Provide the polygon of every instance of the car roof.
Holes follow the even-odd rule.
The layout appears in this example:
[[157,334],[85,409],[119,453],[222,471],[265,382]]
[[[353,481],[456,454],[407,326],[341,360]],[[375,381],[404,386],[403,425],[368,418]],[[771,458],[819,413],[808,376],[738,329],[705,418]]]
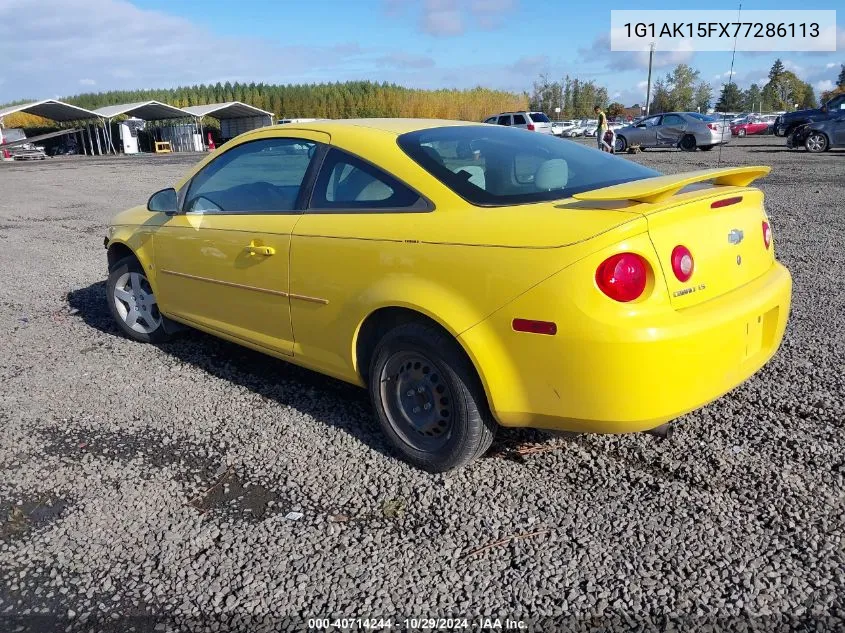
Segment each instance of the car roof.
[[[440,119],[403,118],[363,118],[359,119],[344,119],[322,120],[273,126],[274,128],[287,130],[304,129],[329,133],[355,127],[362,127],[398,135],[421,130],[447,126],[470,125],[482,125],[477,122]],[[268,128],[259,128],[260,131]]]

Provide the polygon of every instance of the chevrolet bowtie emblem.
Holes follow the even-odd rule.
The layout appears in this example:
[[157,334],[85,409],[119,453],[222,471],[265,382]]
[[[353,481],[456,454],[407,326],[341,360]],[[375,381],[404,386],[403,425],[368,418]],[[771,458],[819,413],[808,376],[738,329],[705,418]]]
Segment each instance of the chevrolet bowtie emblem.
[[728,239],[729,243],[735,245],[739,244],[744,238],[744,234],[742,230],[734,229],[729,232]]

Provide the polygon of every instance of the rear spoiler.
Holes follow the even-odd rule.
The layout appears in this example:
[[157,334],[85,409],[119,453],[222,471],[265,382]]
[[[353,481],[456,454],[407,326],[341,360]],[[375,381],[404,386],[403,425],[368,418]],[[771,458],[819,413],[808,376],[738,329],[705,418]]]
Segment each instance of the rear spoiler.
[[756,180],[769,174],[772,167],[764,166],[739,167],[708,169],[654,177],[606,187],[572,195],[575,199],[589,201],[623,201],[627,200],[643,203],[658,203],[672,196],[688,185],[700,182],[711,181],[716,185],[744,187]]

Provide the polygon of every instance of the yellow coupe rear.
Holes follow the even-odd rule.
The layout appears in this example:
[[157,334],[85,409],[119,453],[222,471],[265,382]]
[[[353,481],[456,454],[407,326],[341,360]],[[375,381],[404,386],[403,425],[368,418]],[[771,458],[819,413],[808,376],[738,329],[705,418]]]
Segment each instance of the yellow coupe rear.
[[651,430],[722,395],[758,371],[774,354],[782,339],[790,308],[791,278],[777,261],[762,192],[750,184],[770,171],[765,167],[725,168],[665,176],[631,162],[548,135],[461,122],[375,119],[302,123],[263,129],[237,137],[203,161],[175,187],[154,194],[147,205],[118,214],[109,230],[109,306],[119,327],[132,339],[150,342],[162,341],[182,326],[193,327],[343,380],[368,387],[384,434],[407,460],[429,470],[441,472],[467,463],[488,449],[497,425],[611,433]]

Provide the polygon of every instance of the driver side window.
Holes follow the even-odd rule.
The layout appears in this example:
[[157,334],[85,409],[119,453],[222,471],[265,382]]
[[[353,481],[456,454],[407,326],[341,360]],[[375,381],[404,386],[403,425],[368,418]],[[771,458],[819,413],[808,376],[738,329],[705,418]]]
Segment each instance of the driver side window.
[[210,163],[193,178],[190,184],[183,209],[187,213],[222,214],[269,213],[291,212],[297,208],[297,201],[303,181],[316,149],[317,143],[301,139],[281,138],[270,138],[245,143],[228,150]]

